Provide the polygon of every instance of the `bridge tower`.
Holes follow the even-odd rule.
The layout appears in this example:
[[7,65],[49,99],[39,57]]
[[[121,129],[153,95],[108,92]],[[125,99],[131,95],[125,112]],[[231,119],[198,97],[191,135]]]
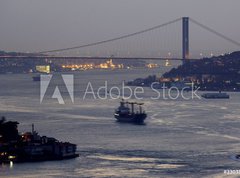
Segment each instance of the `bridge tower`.
[[182,20],[182,55],[183,63],[185,63],[189,58],[189,17],[183,17]]

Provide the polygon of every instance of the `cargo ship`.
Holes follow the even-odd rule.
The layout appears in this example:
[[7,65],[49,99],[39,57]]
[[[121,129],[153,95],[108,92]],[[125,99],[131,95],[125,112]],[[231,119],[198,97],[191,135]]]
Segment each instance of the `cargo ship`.
[[[142,105],[145,103],[130,102],[124,101],[122,98],[122,102],[121,100],[120,105],[115,111],[114,117],[116,118],[118,122],[124,122],[133,123],[142,124],[147,117],[147,115],[144,110],[143,112]],[[135,106],[139,107],[138,108],[138,111],[135,111]],[[129,106],[130,104],[130,108]]]
[[203,98],[208,99],[228,99],[231,97],[226,93],[218,92],[220,93],[205,93],[201,95]]

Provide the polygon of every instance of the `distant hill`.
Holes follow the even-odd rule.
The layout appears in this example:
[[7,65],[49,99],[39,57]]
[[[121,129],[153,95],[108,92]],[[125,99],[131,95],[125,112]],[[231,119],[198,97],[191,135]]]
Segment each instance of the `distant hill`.
[[3,56],[47,56],[43,54],[31,53],[16,52],[12,52],[0,51],[0,57]]
[[[0,74],[11,73],[22,73],[37,72],[36,70],[36,66],[39,65],[49,65],[51,69],[52,72],[67,72],[72,71],[71,68],[63,68],[62,66],[67,64],[78,65],[91,64],[98,65],[102,63],[106,63],[107,59],[73,59],[70,58],[66,59],[59,59],[55,60],[51,58],[48,58],[48,55],[35,53],[10,52],[0,51]],[[130,60],[126,60],[122,59],[120,60],[112,60],[115,65],[122,65],[126,67],[124,68],[145,67],[147,63],[143,60],[134,59]],[[18,56],[23,56],[19,59]]]
[[171,70],[163,75],[164,78],[179,78],[183,80],[188,79],[193,81],[202,87],[206,89],[221,90],[240,90],[240,51],[239,51],[219,56],[215,56],[210,58],[204,58],[199,60],[195,60],[189,61],[178,67]]
[[[50,65],[52,70],[54,71],[59,70],[60,67],[51,63],[42,58],[39,58],[31,59],[31,57],[38,56],[43,56],[45,57],[46,55],[34,53],[30,53],[14,52],[10,52],[0,51],[0,74],[13,73],[22,73],[37,72],[36,70],[36,66],[39,65]],[[24,56],[24,58],[17,58],[17,56]],[[5,58],[5,56],[9,56],[12,58]]]

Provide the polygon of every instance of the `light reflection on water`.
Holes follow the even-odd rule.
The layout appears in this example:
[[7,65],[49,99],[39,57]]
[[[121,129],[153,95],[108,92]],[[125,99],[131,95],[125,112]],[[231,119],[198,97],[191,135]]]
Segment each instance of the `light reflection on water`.
[[0,75],[0,84],[7,88],[0,91],[0,108],[1,114],[12,120],[20,121],[20,132],[30,130],[33,122],[39,134],[53,136],[60,140],[77,143],[80,157],[72,160],[57,161],[34,163],[14,164],[12,168],[7,165],[0,166],[1,177],[116,177],[202,177],[211,174],[220,177],[224,176],[223,169],[235,169],[239,168],[239,162],[230,158],[234,154],[240,152],[240,142],[239,138],[240,132],[240,114],[239,105],[240,93],[231,93],[231,100],[192,100],[188,101],[178,100],[174,101],[156,100],[150,100],[151,92],[147,88],[144,100],[145,109],[148,113],[148,118],[145,125],[120,124],[115,122],[113,115],[114,110],[118,105],[119,100],[94,100],[90,98],[84,101],[80,97],[89,79],[97,86],[103,85],[106,79],[111,85],[120,84],[122,80],[129,80],[139,77],[143,77],[158,71],[130,71],[86,72],[75,74],[77,82],[76,103],[72,104],[66,95],[64,99],[68,100],[66,105],[58,105],[56,101],[45,98],[44,103],[39,104],[39,84],[31,81],[31,75]]

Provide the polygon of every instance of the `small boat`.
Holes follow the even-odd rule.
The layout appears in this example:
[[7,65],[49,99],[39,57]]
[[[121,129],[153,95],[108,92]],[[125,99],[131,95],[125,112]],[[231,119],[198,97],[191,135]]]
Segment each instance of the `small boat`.
[[40,75],[37,75],[32,77],[33,81],[40,81]]
[[222,93],[221,91],[218,93],[205,93],[201,95],[203,98],[208,99],[228,99],[231,97],[226,93]]
[[[135,123],[139,124],[143,123],[147,116],[147,114],[142,109],[142,107],[143,103],[131,102],[124,101],[123,98],[121,102],[120,101],[120,106],[116,110],[114,115],[118,122],[122,122]],[[137,111],[135,111],[135,106],[136,104],[139,108],[139,110]],[[129,108],[129,105],[131,105],[131,108]]]
[[[44,80],[42,81],[46,80],[50,80],[51,79],[51,75],[49,74],[44,73],[42,74],[38,74],[32,77],[33,81],[40,82],[38,81]],[[41,76],[41,75],[43,75],[42,79]]]

